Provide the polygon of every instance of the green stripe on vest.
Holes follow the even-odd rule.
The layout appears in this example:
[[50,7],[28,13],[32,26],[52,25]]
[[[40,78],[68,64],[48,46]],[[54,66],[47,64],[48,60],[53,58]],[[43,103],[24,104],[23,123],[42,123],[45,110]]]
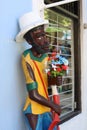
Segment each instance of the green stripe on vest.
[[38,86],[37,82],[33,82],[33,83],[26,84],[27,90],[30,91],[37,88]]
[[25,50],[23,53],[24,57],[27,57],[25,56],[29,53],[29,49]]

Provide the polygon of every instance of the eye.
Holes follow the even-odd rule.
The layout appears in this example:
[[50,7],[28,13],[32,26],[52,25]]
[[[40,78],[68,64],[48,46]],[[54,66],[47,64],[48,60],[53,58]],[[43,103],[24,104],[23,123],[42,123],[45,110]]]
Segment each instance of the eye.
[[38,36],[38,40],[41,40],[43,38],[39,37]]
[[36,35],[37,39],[40,40],[46,37],[45,33],[40,33]]

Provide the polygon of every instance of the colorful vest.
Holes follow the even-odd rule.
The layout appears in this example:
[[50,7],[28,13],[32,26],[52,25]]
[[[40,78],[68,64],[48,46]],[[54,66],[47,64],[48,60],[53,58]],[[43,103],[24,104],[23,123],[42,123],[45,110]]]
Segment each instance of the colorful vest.
[[[25,75],[26,85],[29,89],[29,90],[36,89],[34,88],[38,89],[38,92],[39,94],[47,99],[47,98],[42,82],[38,72],[36,68],[34,63],[35,62],[36,62],[37,65],[39,69],[45,85],[45,88],[48,94],[47,87],[48,87],[47,78],[47,74],[45,72],[45,63],[47,62],[48,58],[47,54],[43,54],[40,58],[36,57],[32,54],[31,49],[30,51],[29,49],[25,51],[22,56],[22,64],[23,70]],[[33,114],[41,114],[47,112],[51,111],[49,110],[51,109],[38,103],[30,99],[29,96],[26,98],[25,106],[24,104],[24,109],[22,110],[26,110],[29,105],[31,105],[31,110]],[[31,67],[34,73],[34,74],[36,81],[36,82],[32,79],[29,73],[27,68],[26,63],[28,63]],[[34,61],[33,63],[33,59]]]

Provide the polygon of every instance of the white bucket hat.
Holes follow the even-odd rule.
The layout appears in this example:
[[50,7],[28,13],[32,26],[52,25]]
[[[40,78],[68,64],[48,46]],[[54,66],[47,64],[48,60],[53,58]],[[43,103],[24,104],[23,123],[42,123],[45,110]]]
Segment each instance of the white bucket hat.
[[25,40],[23,37],[28,31],[38,26],[43,25],[44,25],[45,29],[47,27],[49,22],[47,21],[49,20],[46,20],[40,17],[37,13],[33,12],[29,12],[29,13],[24,14],[19,20],[20,31],[16,37],[16,42],[20,42],[19,43],[26,41]]

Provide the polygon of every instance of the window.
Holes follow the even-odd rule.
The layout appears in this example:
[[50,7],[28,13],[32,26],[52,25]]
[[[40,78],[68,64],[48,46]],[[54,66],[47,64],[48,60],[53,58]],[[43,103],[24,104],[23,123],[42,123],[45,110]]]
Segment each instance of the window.
[[[62,111],[62,113],[60,117],[61,118],[61,122],[65,121],[76,115],[81,112],[81,102],[80,85],[81,85],[80,80],[81,75],[80,70],[81,66],[80,59],[80,50],[79,33],[80,35],[79,26],[79,2],[77,1],[70,3],[54,7],[50,8],[45,10],[45,16],[49,21],[49,26],[46,31],[47,31],[47,35],[51,44],[50,53],[53,51],[57,51],[57,53],[59,53],[63,56],[67,58],[69,62],[69,68],[65,76],[63,76],[62,86],[58,86],[58,90],[60,95],[60,100]],[[57,1],[55,0],[45,0],[45,4],[53,3]],[[51,97],[51,91],[49,87],[49,94]],[[59,0],[61,1],[63,0]]]

